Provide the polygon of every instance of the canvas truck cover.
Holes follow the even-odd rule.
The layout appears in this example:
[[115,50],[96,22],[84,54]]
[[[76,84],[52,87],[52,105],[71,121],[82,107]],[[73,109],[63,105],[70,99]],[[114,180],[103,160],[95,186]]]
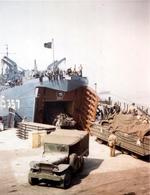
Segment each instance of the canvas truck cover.
[[77,130],[73,129],[65,130],[67,129],[59,129],[51,133],[51,135],[55,135],[70,136],[82,138],[87,135],[88,135],[88,132],[84,131]]
[[133,116],[130,114],[117,114],[119,115],[115,115],[113,119],[110,123],[109,125],[111,129],[111,126],[114,130],[118,130],[128,134],[135,134],[141,139],[143,139],[144,135],[148,132],[150,131],[150,125],[148,122],[147,124],[143,123],[138,119],[137,120],[137,116]]
[[56,130],[56,131],[47,136],[44,140],[44,143],[62,144],[70,146],[75,144],[81,140],[86,136],[88,135],[88,133],[83,131],[73,130]]

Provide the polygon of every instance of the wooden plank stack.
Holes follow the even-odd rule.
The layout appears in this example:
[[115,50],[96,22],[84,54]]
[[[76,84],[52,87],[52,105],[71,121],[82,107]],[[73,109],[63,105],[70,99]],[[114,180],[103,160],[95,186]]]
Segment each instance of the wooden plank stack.
[[19,138],[22,139],[28,139],[29,135],[29,132],[37,132],[41,133],[40,132],[42,133],[43,130],[43,132],[46,131],[47,133],[47,134],[55,130],[56,128],[55,126],[51,125],[44,124],[32,122],[22,122],[18,123],[18,124],[16,133]]

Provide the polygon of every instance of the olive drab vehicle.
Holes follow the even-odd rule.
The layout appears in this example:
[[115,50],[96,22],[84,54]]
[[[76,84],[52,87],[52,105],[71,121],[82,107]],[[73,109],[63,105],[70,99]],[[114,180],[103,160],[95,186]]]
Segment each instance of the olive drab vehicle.
[[72,178],[75,173],[79,171],[82,171],[84,163],[84,156],[88,156],[89,152],[89,136],[88,132],[84,131],[74,130],[64,130],[60,129],[62,130],[57,130],[53,132],[45,138],[44,145],[44,150],[43,155],[41,161],[37,162],[33,161],[30,164],[30,171],[28,176],[28,180],[31,185],[35,185],[41,182],[55,182],[56,185],[61,187],[64,188],[68,188],[70,187]]

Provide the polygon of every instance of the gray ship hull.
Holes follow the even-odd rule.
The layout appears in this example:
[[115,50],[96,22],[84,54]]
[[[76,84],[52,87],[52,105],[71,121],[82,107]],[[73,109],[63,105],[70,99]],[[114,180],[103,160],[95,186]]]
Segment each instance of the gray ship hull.
[[26,117],[29,121],[32,121],[33,119],[34,107],[34,103],[36,95],[36,88],[39,87],[43,87],[57,90],[66,92],[69,91],[73,90],[82,86],[86,86],[88,85],[88,81],[86,77],[74,77],[70,79],[57,80],[53,80],[49,81],[45,77],[42,84],[41,84],[38,79],[34,79],[26,81],[23,85],[12,87],[14,88],[9,88],[0,92],[0,116],[4,116],[8,115],[8,111],[9,107],[11,107],[15,109],[18,114],[22,117]]

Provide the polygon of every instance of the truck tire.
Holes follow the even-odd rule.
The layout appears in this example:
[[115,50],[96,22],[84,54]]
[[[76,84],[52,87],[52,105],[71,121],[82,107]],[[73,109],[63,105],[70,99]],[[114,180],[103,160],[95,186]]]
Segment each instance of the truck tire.
[[84,167],[84,157],[82,155],[80,158],[80,163],[79,172],[82,172]]
[[28,179],[29,184],[32,185],[37,185],[39,181],[38,178],[33,178],[29,176]]
[[133,153],[131,153],[131,156],[136,159],[139,159],[141,157],[137,154]]
[[68,171],[64,174],[64,178],[62,187],[65,189],[69,188],[71,184],[72,176],[71,178],[71,173],[72,172]]
[[73,153],[69,156],[69,163],[71,167],[73,170],[73,171],[77,171],[79,163],[78,161],[79,161],[77,154]]

